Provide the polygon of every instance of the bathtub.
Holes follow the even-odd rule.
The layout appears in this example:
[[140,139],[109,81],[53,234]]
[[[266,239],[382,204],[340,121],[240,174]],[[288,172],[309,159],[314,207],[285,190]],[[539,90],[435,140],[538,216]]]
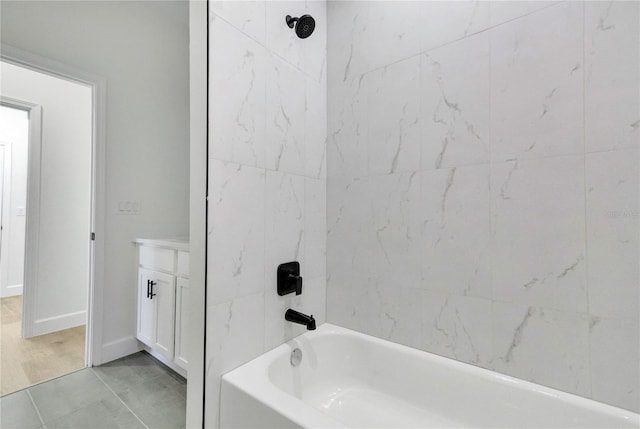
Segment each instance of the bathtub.
[[[449,427],[484,428],[640,428],[640,415],[590,400],[352,331],[325,323],[315,331],[310,331],[224,375],[222,379],[220,406],[220,428],[445,428]],[[300,349],[302,357],[298,367],[291,364],[293,349]]]

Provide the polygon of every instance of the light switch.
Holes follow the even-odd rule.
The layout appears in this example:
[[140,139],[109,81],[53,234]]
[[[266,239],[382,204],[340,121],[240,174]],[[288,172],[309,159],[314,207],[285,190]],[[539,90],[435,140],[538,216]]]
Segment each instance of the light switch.
[[25,216],[26,214],[26,207],[22,206],[18,206],[16,210],[16,215],[19,216]]
[[132,200],[127,200],[125,201],[119,201],[118,203],[117,214],[122,215],[138,215],[140,211],[140,202]]

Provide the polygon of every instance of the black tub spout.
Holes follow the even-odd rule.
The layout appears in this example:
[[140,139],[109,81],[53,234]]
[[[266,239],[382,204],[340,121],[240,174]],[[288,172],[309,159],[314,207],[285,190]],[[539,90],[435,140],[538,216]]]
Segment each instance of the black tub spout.
[[316,323],[312,314],[308,316],[292,309],[288,309],[285,314],[285,320],[306,326],[307,330],[316,330]]

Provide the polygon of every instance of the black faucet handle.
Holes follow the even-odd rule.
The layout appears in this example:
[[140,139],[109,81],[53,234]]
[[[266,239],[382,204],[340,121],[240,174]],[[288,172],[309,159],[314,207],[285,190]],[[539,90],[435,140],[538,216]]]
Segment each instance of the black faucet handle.
[[302,282],[303,280],[301,276],[297,275],[289,274],[288,279],[289,280],[291,285],[293,286],[292,289],[294,289],[296,295],[300,295],[302,292]]
[[303,280],[300,274],[300,264],[296,261],[280,264],[277,271],[277,291],[278,295],[283,296],[292,293],[299,295],[302,293],[302,284]]

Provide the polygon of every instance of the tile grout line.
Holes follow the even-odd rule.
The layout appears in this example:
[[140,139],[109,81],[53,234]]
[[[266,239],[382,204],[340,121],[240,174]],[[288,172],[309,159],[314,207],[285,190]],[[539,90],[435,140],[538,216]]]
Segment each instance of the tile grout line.
[[125,407],[130,412],[134,415],[134,416],[146,429],[150,429],[137,415],[115,392],[99,375],[93,368],[90,368],[94,374],[107,388]]
[[30,389],[25,389],[26,392],[39,418],[43,428],[46,429],[46,425],[32,396],[29,390]]

